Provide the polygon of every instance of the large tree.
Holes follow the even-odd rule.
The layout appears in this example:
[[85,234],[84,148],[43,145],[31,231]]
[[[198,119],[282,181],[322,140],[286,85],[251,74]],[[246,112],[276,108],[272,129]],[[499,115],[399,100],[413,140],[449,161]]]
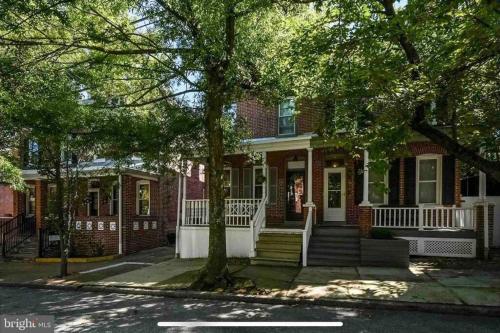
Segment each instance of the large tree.
[[448,152],[464,162],[500,180],[500,75],[500,28],[498,24],[500,13],[497,1],[412,1],[376,0],[368,1],[348,0],[302,1],[316,4],[316,15],[296,29],[296,39],[289,48],[287,55],[295,63],[283,62],[282,71],[289,74],[289,82],[294,83],[298,95],[326,98],[330,102],[325,134],[336,135],[336,130],[342,129],[353,142],[361,142],[372,150],[377,157],[383,158],[399,149],[409,137],[417,133],[444,147]]
[[[228,284],[229,279],[226,254],[223,177],[223,164],[225,149],[236,136],[228,135],[227,106],[239,97],[244,90],[257,90],[264,87],[258,84],[259,73],[264,61],[269,58],[268,46],[285,39],[276,31],[276,23],[282,18],[274,12],[277,1],[253,0],[172,0],[136,1],[114,0],[101,1],[89,0],[33,0],[28,2],[6,1],[0,9],[0,18],[3,22],[0,47],[43,49],[42,59],[80,70],[79,80],[84,83],[84,89],[91,94],[94,105],[121,115],[132,113],[142,116],[161,114],[160,118],[178,125],[183,119],[200,120],[202,133],[192,129],[191,136],[198,135],[198,143],[206,143],[208,163],[210,233],[208,260],[195,286],[205,288]],[[187,112],[190,116],[169,117],[164,114],[182,115],[179,110]],[[166,147],[165,151],[172,153],[180,149],[169,149],[164,140],[159,139]],[[176,136],[173,140],[175,144],[183,146],[183,142]],[[174,157],[158,153],[156,157]],[[79,57],[72,54],[84,50]],[[269,83],[273,79],[261,81]]]

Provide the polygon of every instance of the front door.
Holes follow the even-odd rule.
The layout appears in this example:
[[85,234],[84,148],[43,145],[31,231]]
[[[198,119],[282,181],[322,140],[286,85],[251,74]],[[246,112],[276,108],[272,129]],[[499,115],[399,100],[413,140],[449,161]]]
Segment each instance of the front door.
[[345,221],[345,168],[324,168],[324,221]]
[[287,191],[286,196],[287,200],[286,213],[286,219],[289,221],[299,221],[303,220],[302,209],[303,211],[304,197],[304,186],[305,170],[288,170],[287,173]]

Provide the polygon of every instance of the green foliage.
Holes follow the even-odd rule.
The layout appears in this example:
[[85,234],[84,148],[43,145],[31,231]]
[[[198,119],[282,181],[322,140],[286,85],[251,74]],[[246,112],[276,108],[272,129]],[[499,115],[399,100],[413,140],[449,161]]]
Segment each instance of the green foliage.
[[4,157],[0,155],[0,184],[4,183],[8,185],[15,190],[19,191],[23,191],[25,188],[25,184],[20,169],[14,165],[8,160]]

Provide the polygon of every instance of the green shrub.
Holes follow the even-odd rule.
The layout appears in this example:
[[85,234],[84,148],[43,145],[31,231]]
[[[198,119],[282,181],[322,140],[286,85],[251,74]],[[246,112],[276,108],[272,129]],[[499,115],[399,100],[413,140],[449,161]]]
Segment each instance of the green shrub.
[[371,230],[371,238],[376,239],[393,239],[393,236],[391,231],[387,229],[378,229],[376,228]]

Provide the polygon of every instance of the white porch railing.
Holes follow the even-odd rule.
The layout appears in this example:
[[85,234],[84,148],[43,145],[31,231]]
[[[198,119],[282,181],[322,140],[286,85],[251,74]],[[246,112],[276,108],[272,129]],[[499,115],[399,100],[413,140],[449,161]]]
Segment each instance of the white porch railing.
[[313,211],[312,207],[309,207],[305,227],[303,231],[302,243],[302,263],[304,267],[307,266],[307,256],[308,246],[311,234],[312,234],[312,215],[313,215],[312,211]]
[[444,229],[457,230],[464,229],[475,230],[475,216],[473,208],[441,207],[421,207],[377,207],[373,208],[372,226],[383,228],[415,228],[420,230],[429,229]]
[[250,224],[251,236],[252,243],[251,244],[250,257],[255,257],[256,242],[259,240],[259,235],[264,225],[266,213],[265,206],[266,208],[267,195],[260,203],[256,212]]
[[[261,199],[225,199],[225,218],[226,226],[249,227],[252,220],[257,211]],[[209,222],[209,199],[202,199],[200,200],[185,200],[183,222],[183,226],[208,226]]]

